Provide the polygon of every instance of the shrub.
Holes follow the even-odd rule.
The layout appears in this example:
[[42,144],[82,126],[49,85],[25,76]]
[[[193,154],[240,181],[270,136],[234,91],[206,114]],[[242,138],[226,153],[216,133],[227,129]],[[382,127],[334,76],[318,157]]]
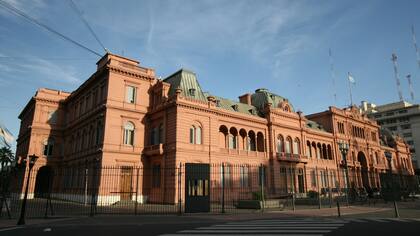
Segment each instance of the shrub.
[[318,196],[318,192],[310,190],[309,192],[308,190],[307,196],[310,198],[317,198]]
[[255,191],[257,192],[252,192],[252,198],[253,200],[257,200],[261,201],[262,199],[262,195],[260,191]]

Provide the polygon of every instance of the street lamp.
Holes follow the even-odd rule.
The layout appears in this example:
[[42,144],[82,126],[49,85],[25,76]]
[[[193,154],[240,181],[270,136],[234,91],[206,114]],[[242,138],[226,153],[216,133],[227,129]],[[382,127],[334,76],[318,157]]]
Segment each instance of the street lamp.
[[348,170],[347,159],[346,159],[349,148],[349,144],[347,142],[343,141],[339,141],[338,144],[340,152],[341,152],[344,163],[345,176],[346,184],[346,195],[347,207],[349,204],[349,196],[348,198],[349,192],[349,181]]
[[390,186],[393,199],[394,205],[394,210],[396,219],[397,218],[399,217],[398,207],[397,206],[395,193],[394,188],[394,183],[392,175],[392,162],[391,164],[392,158],[392,153],[388,151],[385,151],[385,156],[388,162],[389,168],[389,181],[391,181],[391,186]]
[[27,197],[28,189],[31,171],[35,163],[38,158],[39,157],[34,154],[29,156],[29,163],[28,163],[25,158],[23,161],[25,165],[29,165],[29,169],[26,181],[26,184],[24,198],[22,203],[20,217],[17,223],[17,225],[24,225],[25,223],[25,216]]

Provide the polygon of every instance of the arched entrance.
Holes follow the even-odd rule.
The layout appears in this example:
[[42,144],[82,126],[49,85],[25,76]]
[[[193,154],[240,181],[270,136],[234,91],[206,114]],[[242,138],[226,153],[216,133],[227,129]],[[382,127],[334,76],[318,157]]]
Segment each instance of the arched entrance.
[[369,183],[368,168],[367,161],[366,157],[363,152],[359,152],[357,156],[357,159],[361,166],[361,172],[362,184],[365,189],[369,189]]
[[53,171],[51,167],[49,166],[42,166],[38,171],[36,177],[35,188],[34,193],[34,197],[43,198],[47,197],[51,187],[53,179]]

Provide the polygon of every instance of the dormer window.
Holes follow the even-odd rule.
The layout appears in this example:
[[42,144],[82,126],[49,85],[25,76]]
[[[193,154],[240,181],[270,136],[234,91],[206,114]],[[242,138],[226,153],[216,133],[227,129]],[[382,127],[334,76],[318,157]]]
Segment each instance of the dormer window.
[[188,90],[190,91],[189,92],[190,96],[193,96],[194,98],[196,90],[197,89],[192,88]]
[[231,106],[233,107],[232,108],[236,111],[238,111],[238,105],[236,104]]
[[216,106],[219,107],[220,107],[220,100],[216,100],[215,103],[216,101]]
[[253,115],[257,114],[256,113],[255,110],[251,109],[249,109],[249,112]]

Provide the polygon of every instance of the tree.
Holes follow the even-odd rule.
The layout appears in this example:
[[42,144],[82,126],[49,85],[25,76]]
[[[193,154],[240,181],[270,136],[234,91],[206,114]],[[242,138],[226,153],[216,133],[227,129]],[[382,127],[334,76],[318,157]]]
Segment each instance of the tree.
[[3,165],[6,165],[11,163],[15,161],[14,155],[12,151],[9,146],[5,146],[0,148],[0,157],[1,169],[3,169]]

